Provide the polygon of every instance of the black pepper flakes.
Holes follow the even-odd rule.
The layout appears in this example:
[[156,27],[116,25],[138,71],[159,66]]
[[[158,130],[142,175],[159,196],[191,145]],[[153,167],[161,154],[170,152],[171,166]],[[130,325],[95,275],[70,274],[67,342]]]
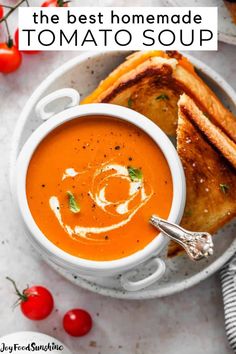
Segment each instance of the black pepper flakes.
[[115,145],[115,150],[120,150],[120,146],[118,144],[116,147]]

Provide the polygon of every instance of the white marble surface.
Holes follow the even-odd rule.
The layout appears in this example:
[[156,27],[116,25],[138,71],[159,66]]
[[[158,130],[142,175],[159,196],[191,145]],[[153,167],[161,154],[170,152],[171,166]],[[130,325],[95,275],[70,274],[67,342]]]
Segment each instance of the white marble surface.
[[[37,330],[56,337],[68,345],[73,353],[90,354],[155,354],[159,353],[208,354],[227,354],[232,353],[225,336],[221,292],[219,276],[215,275],[194,288],[171,297],[147,301],[124,301],[105,298],[76,287],[51,270],[36,254],[28,244],[22,234],[21,228],[14,217],[8,182],[8,168],[11,137],[19,114],[31,93],[37,86],[49,73],[67,60],[79,54],[75,52],[60,53],[54,52],[25,57],[21,69],[14,74],[6,76],[0,76],[0,226],[0,335],[21,330]],[[54,313],[46,320],[38,323],[32,322],[23,317],[18,308],[12,311],[11,307],[15,300],[12,287],[4,278],[8,275],[15,279],[22,289],[28,284],[35,284],[39,283],[49,287],[54,294],[56,305]],[[236,89],[236,77],[235,64],[236,48],[220,43],[218,52],[191,53],[209,64],[221,74]],[[65,334],[62,328],[61,321],[64,311],[74,307],[83,307],[90,312],[94,320],[94,327],[90,334],[84,338],[74,339]],[[89,2],[95,5],[112,4],[121,5],[125,4],[132,5],[132,1],[106,1]],[[152,1],[136,1],[137,5],[151,5]],[[83,5],[90,1],[79,1]]]

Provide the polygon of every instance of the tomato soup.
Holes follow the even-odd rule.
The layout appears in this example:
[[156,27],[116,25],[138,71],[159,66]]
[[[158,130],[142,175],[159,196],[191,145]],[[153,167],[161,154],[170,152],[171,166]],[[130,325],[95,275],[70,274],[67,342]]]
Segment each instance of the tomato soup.
[[171,173],[167,162],[162,152],[151,138],[139,128],[131,124],[118,119],[105,116],[89,116],[72,120],[60,126],[44,138],[35,151],[30,162],[27,173],[26,188],[28,204],[32,215],[36,223],[46,237],[57,246],[69,254],[86,259],[102,261],[118,259],[132,254],[142,249],[157,236],[157,230],[149,224],[149,218],[153,213],[167,219],[171,207],[173,192]]

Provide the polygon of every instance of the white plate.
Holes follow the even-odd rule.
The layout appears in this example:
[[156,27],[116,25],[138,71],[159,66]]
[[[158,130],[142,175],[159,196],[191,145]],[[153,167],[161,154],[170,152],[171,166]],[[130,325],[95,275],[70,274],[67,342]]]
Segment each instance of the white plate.
[[218,24],[219,40],[226,43],[236,45],[236,25],[232,21],[231,15],[225,4],[223,0],[190,0],[192,1],[186,0],[167,0],[165,3],[166,6],[170,6],[185,7],[195,6],[204,7],[209,6],[209,7],[213,6],[217,6],[218,8]]
[[[134,299],[143,299],[159,297],[169,295],[181,291],[198,283],[220,269],[225,262],[233,255],[236,250],[236,241],[234,241],[236,233],[236,224],[235,222],[228,225],[223,229],[214,237],[215,249],[215,255],[208,260],[194,263],[183,256],[167,260],[167,270],[163,279],[159,282],[143,290],[134,293],[126,292],[120,288],[118,278],[110,279],[105,282],[97,279],[95,283],[83,279],[76,274],[71,274],[56,266],[56,270],[65,277],[82,287],[101,294],[119,298]],[[115,52],[83,54],[66,63],[46,78],[34,92],[27,102],[17,123],[13,139],[11,157],[11,174],[21,147],[32,132],[42,123],[36,116],[34,110],[36,104],[40,98],[57,89],[67,87],[71,87],[77,89],[83,97],[93,90],[97,85],[101,79],[105,78],[108,73],[124,60],[128,52]],[[232,89],[217,73],[201,62],[191,57],[190,59],[197,69],[199,73],[220,98],[226,106],[236,113],[236,95]]]

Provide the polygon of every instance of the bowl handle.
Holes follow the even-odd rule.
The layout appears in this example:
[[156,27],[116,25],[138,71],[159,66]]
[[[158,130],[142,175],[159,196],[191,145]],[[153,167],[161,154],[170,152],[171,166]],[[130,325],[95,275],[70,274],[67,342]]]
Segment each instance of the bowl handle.
[[60,112],[52,111],[46,111],[46,107],[54,101],[61,99],[69,98],[70,102],[65,105],[64,109],[69,108],[70,108],[79,104],[80,100],[80,96],[79,92],[74,89],[70,88],[64,88],[53,92],[42,98],[37,104],[35,109],[37,117],[43,120],[46,120],[50,118]]
[[121,285],[125,290],[130,291],[137,291],[149,286],[158,280],[164,275],[166,268],[165,262],[159,258],[157,257],[150,260],[150,261],[145,264],[145,268],[155,265],[157,267],[156,268],[152,274],[141,280],[137,281],[134,281],[128,280],[139,272],[135,269],[127,272],[121,275],[120,279]]

